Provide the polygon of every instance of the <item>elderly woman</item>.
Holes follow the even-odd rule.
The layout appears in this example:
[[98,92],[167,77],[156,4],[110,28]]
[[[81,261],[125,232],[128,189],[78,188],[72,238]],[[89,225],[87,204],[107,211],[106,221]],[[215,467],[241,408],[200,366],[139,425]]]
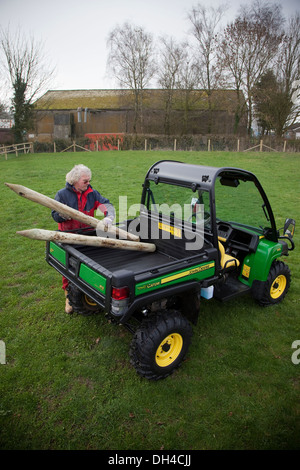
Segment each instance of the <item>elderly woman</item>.
[[[66,176],[66,186],[57,192],[55,199],[56,200],[90,216],[94,216],[95,210],[100,209],[104,216],[104,220],[105,225],[111,225],[115,215],[115,211],[113,206],[108,199],[103,196],[90,185],[92,175],[90,169],[81,164],[73,167],[73,168]],[[76,220],[68,218],[53,210],[52,215],[53,219],[58,223],[58,229],[62,231],[71,231],[83,228],[87,228],[88,226]],[[66,297],[66,305],[65,309],[66,313],[72,313],[72,308],[69,303],[67,296],[68,280],[63,277],[63,287]]]

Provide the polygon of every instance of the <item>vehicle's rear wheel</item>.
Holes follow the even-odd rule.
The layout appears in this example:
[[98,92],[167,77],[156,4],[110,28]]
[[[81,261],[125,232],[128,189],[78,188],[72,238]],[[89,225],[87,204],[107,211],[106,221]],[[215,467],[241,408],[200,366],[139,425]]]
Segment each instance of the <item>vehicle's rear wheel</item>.
[[74,312],[85,316],[92,315],[100,312],[101,310],[100,306],[84,293],[77,288],[74,284],[70,283],[68,287],[68,297],[70,304],[73,308]]
[[290,286],[291,279],[291,275],[289,267],[285,263],[281,261],[275,261],[271,266],[267,281],[266,281],[261,297],[257,299],[260,305],[267,306],[275,304],[281,302],[287,293]]
[[177,310],[161,311],[154,317],[145,320],[135,334],[132,340],[130,354],[132,363],[136,369],[139,375],[150,380],[156,380],[167,377],[181,364],[188,350],[191,341],[192,333],[192,327],[186,318],[181,315]]

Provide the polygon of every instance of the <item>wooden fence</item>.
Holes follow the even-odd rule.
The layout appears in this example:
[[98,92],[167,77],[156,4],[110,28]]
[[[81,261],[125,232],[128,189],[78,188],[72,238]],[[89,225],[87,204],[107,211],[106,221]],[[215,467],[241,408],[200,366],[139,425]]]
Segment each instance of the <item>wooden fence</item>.
[[89,152],[93,151],[114,150],[143,150],[147,151],[156,150],[172,150],[176,152],[177,150],[206,151],[222,151],[245,152],[253,150],[259,152],[267,151],[280,152],[300,152],[300,140],[296,141],[292,141],[284,139],[279,140],[264,138],[246,139],[248,138],[231,138],[226,136],[221,138],[215,137],[202,137],[192,136],[174,137],[142,135],[134,136],[126,135],[121,139],[117,139],[113,146],[108,146],[98,141],[90,143],[80,141],[80,144],[74,140],[70,146],[70,142],[59,142],[58,146],[55,141],[44,144],[29,142],[25,143],[0,146],[0,156],[4,154],[6,161],[8,154],[13,153],[17,156],[21,153],[58,153],[84,151]]
[[[81,151],[91,152],[92,151],[115,150],[119,151],[123,149],[130,150],[165,150],[198,150],[200,149],[195,149],[193,145],[189,146],[188,144],[182,145],[179,139],[175,138],[169,141],[166,148],[162,143],[156,142],[153,144],[151,137],[149,138],[145,138],[139,139],[139,142],[132,145],[123,146],[124,142],[123,140],[117,139],[114,146],[107,146],[97,141],[83,146],[77,144],[75,140],[68,146],[62,150],[59,150],[60,153],[71,151],[76,152],[77,148]],[[267,145],[262,139],[260,140],[256,139],[257,144],[253,146],[250,141],[248,142],[237,139],[231,142],[230,148],[226,148],[218,149],[219,145],[216,146],[213,139],[207,138],[205,144],[203,144],[201,150],[205,150],[209,152],[215,150],[222,150],[242,152],[253,150],[261,152],[265,150],[277,152],[286,152],[288,149],[288,140],[283,140],[273,146]],[[56,143],[54,142],[50,151],[57,152]]]
[[0,147],[0,155],[5,155],[5,159],[7,160],[7,156],[9,153],[13,153],[17,156],[21,153],[33,153],[33,142],[28,142],[26,143],[14,144],[3,146]]

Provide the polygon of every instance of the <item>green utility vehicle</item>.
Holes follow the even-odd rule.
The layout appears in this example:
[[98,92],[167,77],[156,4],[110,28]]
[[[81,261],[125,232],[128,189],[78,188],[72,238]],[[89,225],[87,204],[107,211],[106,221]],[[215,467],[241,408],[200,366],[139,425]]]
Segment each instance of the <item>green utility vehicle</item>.
[[[140,375],[149,379],[165,378],[181,364],[188,350],[192,335],[192,324],[196,324],[199,312],[201,298],[225,301],[242,294],[251,294],[258,303],[264,306],[276,304],[284,298],[290,286],[291,277],[289,268],[279,257],[288,255],[294,248],[293,238],[295,223],[294,219],[287,219],[281,235],[277,229],[271,207],[266,195],[256,176],[250,172],[236,168],[199,166],[164,160],[154,164],[147,173],[143,185],[139,216],[118,225],[124,230],[139,235],[141,241],[155,243],[156,250],[150,253],[109,248],[71,245],[47,241],[46,261],[69,280],[69,300],[75,312],[85,315],[101,311],[113,322],[126,326],[133,334],[130,354],[132,363]],[[95,237],[95,230],[90,230],[85,233]]]

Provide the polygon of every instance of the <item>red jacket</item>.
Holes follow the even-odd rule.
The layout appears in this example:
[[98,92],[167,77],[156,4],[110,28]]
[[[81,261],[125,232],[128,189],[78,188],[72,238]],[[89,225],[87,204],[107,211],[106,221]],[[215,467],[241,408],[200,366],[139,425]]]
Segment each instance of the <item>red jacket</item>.
[[[109,217],[113,220],[115,216],[114,208],[108,199],[103,196],[97,191],[93,189],[90,184],[85,192],[78,192],[73,186],[66,182],[66,187],[58,191],[55,197],[55,200],[86,214],[93,217],[95,210],[99,208],[104,215]],[[90,226],[73,219],[69,220],[65,220],[59,213],[53,210],[52,215],[53,219],[58,223],[58,229],[62,231],[71,231],[77,229],[85,228]]]

